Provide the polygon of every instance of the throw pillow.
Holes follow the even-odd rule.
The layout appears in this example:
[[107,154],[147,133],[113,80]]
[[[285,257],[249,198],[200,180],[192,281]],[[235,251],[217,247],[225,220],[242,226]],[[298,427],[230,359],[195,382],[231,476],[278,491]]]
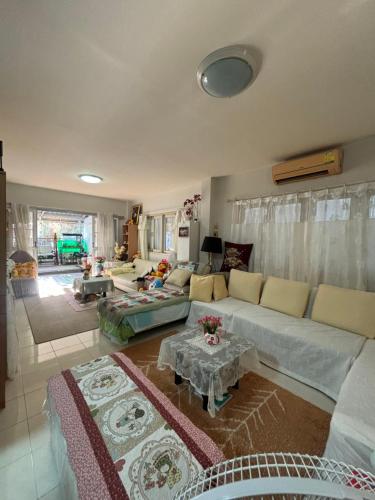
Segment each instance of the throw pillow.
[[259,304],[260,295],[263,279],[263,275],[260,273],[251,273],[232,269],[230,272],[228,292],[231,297],[255,304]]
[[232,269],[238,269],[244,271],[248,270],[249,261],[253,245],[254,244],[240,244],[228,242],[226,240],[225,245],[223,262],[221,268],[222,272],[229,271]]
[[226,285],[225,276],[219,274],[215,275],[215,274],[211,276],[213,276],[214,280],[213,292],[214,300],[217,301],[221,300],[227,297],[228,295],[228,290]]
[[190,283],[190,291],[189,300],[195,300],[203,302],[211,302],[212,298],[214,283],[214,279],[212,275],[201,276],[199,275],[192,275]]
[[172,271],[172,272],[169,276],[166,281],[167,284],[178,285],[176,286],[182,287],[187,283],[190,278],[192,274],[192,271],[184,269],[176,269]]
[[261,305],[268,308],[296,317],[302,318],[305,312],[308,301],[310,289],[309,285],[303,282],[288,280],[270,276],[265,283],[261,299]]
[[320,285],[314,303],[311,319],[334,327],[350,331],[367,337],[371,339],[375,339],[375,293],[326,285]]

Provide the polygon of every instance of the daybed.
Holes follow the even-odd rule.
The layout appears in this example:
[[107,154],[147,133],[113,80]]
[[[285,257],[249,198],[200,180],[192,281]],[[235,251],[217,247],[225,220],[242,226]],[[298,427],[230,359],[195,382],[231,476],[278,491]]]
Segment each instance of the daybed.
[[144,375],[123,353],[117,353],[110,356],[105,356],[63,372],[49,379],[47,391],[47,408],[49,412],[52,434],[51,443],[56,460],[63,498],[86,500],[135,499],[172,499],[180,489],[199,472],[224,459],[223,454],[208,436],[196,427]]
[[122,345],[127,344],[129,338],[139,333],[152,328],[187,317],[190,309],[190,304],[188,296],[182,290],[169,290],[164,288],[150,290],[137,292],[136,291],[128,292],[122,295],[108,298],[100,299],[97,306],[100,331],[114,342]]

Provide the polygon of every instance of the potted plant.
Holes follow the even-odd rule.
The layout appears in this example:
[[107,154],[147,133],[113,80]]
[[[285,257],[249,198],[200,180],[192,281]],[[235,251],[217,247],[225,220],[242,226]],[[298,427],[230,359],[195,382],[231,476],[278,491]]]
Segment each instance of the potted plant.
[[210,345],[216,345],[220,343],[220,337],[222,333],[220,329],[222,326],[222,318],[213,316],[205,316],[198,320],[198,324],[202,326],[204,335],[207,343]]

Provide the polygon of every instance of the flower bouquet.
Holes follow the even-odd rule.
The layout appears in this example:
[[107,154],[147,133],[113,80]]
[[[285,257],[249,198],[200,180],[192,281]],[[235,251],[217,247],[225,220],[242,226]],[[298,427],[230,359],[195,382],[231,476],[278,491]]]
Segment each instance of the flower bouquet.
[[100,277],[103,271],[104,267],[103,265],[106,259],[105,257],[101,256],[97,256],[95,257],[96,267],[96,275]]
[[184,214],[186,219],[189,220],[193,218],[196,222],[197,221],[199,217],[198,210],[199,212],[199,203],[202,199],[201,195],[199,194],[195,194],[192,199],[187,198],[184,202]]
[[202,326],[204,335],[207,343],[210,345],[215,345],[219,344],[222,333],[220,329],[222,326],[222,318],[213,316],[205,316],[198,320],[198,324]]

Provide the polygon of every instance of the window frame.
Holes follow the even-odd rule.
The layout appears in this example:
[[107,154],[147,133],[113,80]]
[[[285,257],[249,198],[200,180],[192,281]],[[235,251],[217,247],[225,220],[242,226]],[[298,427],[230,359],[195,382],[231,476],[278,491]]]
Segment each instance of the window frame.
[[[176,211],[168,211],[166,212],[150,214],[148,217],[149,219],[149,227],[148,250],[151,252],[168,254],[168,253],[177,251],[173,248],[166,249],[166,230],[167,226],[166,219],[171,217],[174,219],[176,215]],[[161,248],[155,248],[155,240],[154,231],[155,231],[153,226],[155,218],[161,218],[160,230],[158,237],[161,243]]]

